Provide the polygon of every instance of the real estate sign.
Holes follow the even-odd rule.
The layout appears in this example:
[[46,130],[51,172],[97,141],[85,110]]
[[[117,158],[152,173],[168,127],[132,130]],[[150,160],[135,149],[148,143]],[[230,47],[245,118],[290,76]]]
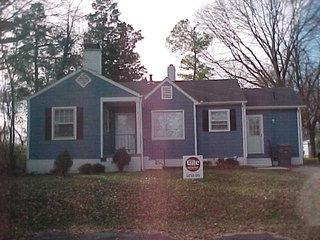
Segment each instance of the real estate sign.
[[197,155],[199,156],[183,156],[183,179],[198,179],[203,178],[203,159],[202,155]]

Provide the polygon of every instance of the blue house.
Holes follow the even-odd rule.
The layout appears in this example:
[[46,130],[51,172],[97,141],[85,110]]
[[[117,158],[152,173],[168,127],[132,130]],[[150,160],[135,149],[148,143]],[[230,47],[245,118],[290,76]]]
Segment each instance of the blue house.
[[27,168],[28,172],[46,173],[50,171],[58,154],[67,149],[73,159],[72,171],[77,171],[78,167],[85,163],[102,163],[108,171],[116,171],[116,166],[111,162],[116,149],[125,148],[131,156],[130,164],[125,169],[129,171],[138,171],[146,169],[160,169],[164,166],[181,166],[183,155],[202,155],[205,160],[213,162],[220,158],[228,158],[236,156],[241,165],[271,166],[273,154],[279,144],[291,145],[292,164],[298,165],[303,163],[301,111],[303,105],[300,99],[293,90],[285,88],[258,88],[242,89],[236,80],[228,79],[201,81],[176,81],[174,66],[169,65],[167,77],[161,82],[146,81],[118,83],[101,75],[101,51],[98,46],[88,45],[84,53],[84,68],[77,71],[48,86],[28,99],[28,153]]

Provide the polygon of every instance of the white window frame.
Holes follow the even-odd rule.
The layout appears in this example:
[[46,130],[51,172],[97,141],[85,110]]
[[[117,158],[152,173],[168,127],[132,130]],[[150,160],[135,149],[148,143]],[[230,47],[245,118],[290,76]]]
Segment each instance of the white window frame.
[[[168,85],[164,85],[166,86],[161,86],[161,99],[164,100],[171,100],[173,97],[173,90],[172,86]],[[170,97],[166,97],[165,95],[166,91],[170,91]]]
[[[52,140],[76,140],[77,138],[77,108],[78,107],[74,106],[66,107],[52,107],[51,118],[51,130]],[[71,110],[69,109],[73,110],[74,117],[73,132],[73,136],[71,137],[55,137],[55,130],[54,132],[55,124],[55,110]]]
[[[152,140],[185,140],[185,117],[184,110],[182,109],[177,109],[173,110],[152,110],[151,113],[151,120],[152,136]],[[156,112],[182,112],[182,118],[183,132],[183,136],[181,137],[156,137],[154,134],[154,113],[158,113]]]
[[[230,127],[230,109],[211,109],[210,111],[209,109],[208,120],[209,128],[209,132],[227,132],[231,130]],[[212,129],[212,125],[211,121],[212,123],[211,116],[212,118],[212,113],[216,113],[214,112],[227,112],[227,120],[228,128],[226,129],[216,130],[218,129]]]

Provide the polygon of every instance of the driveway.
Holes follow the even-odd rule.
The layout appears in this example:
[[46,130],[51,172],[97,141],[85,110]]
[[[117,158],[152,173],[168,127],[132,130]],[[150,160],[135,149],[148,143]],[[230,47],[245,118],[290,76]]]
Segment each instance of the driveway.
[[320,166],[303,166],[301,167],[295,168],[292,170],[301,173],[307,176],[308,178],[303,187],[300,194],[298,202],[298,208],[300,213],[308,225],[313,226],[320,226]]

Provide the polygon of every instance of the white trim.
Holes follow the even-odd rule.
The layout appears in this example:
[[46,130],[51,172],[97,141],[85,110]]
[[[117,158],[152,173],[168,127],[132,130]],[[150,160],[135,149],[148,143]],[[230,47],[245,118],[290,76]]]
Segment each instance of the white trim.
[[[152,140],[185,140],[185,117],[184,110],[182,109],[171,109],[169,110],[151,110],[151,120],[152,136]],[[153,119],[153,114],[156,112],[182,112],[183,133],[183,136],[178,138],[168,137],[156,137],[154,136]]]
[[143,154],[143,150],[142,143],[143,145],[142,136],[142,104],[141,97],[101,97],[100,100],[100,157],[103,158],[103,103],[106,102],[135,102],[136,104],[136,148],[137,154]]
[[188,94],[173,82],[173,81],[166,77],[164,80],[145,96],[145,99],[149,98],[152,94],[158,90],[164,83],[168,83],[170,84],[178,90],[193,102],[196,103],[197,103],[197,100],[196,100]]
[[[165,85],[167,86],[161,86],[161,99],[164,100],[171,100],[173,97],[173,91],[172,86]],[[170,92],[170,96],[165,96],[166,91]],[[167,88],[167,90],[164,89]]]
[[282,106],[246,106],[247,110],[263,110],[280,109],[294,109],[302,107],[305,107],[305,105],[296,105],[288,106],[284,105]]
[[[230,125],[230,109],[209,109],[208,112],[208,120],[209,128],[209,132],[229,132],[231,128]],[[227,122],[228,126],[227,127],[229,128],[225,129],[220,129],[218,130],[212,129],[212,125],[211,114],[215,112],[227,112]]]
[[[92,79],[85,73],[81,73],[75,80],[79,85],[80,86],[83,88],[85,88],[91,81],[92,83]],[[81,82],[81,79],[86,79],[87,81],[85,82]]]
[[247,162],[248,153],[247,150],[247,129],[246,112],[246,106],[243,102],[242,107],[242,127],[243,143],[243,151],[244,163],[246,166]]
[[113,85],[120,88],[125,91],[134,95],[135,96],[140,96],[140,94],[118,83],[103,76],[88,69],[84,68],[83,69],[79,69],[76,71],[66,76],[50,85],[46,87],[29,97],[28,99],[31,99],[39,95],[53,87],[67,79],[68,79],[72,77],[82,71],[86,71],[103,80],[108,82]]
[[104,76],[97,73],[91,70],[84,68],[84,70],[89,72],[95,76],[115,86],[120,88],[121,89],[134,95],[135,96],[139,97],[142,96],[138,93],[129,88],[125,87],[125,86],[114,81],[105,77]]
[[78,73],[82,71],[82,69],[80,69],[66,76],[50,85],[44,88],[36,93],[32,95],[28,98],[29,100],[39,95],[53,87],[67,79],[72,77]]
[[[51,110],[51,140],[76,140],[77,138],[77,107],[75,106],[67,106],[63,107],[52,107]],[[54,120],[55,110],[71,110],[69,109],[73,110],[74,123],[73,124],[73,137],[55,137],[54,132],[54,128],[55,124]]]
[[197,126],[196,111],[196,106],[194,103],[193,108],[193,112],[194,128],[194,144],[195,154],[197,157],[198,153],[197,140]]
[[100,97],[101,101],[106,102],[134,102],[138,101],[138,98],[136,97],[101,97],[101,99]]
[[297,123],[298,139],[299,155],[300,164],[303,164],[303,146],[302,129],[302,125],[301,112],[301,108],[298,108],[297,111]]
[[31,120],[30,115],[30,99],[27,99],[27,115],[28,113],[27,118],[27,160],[29,160],[30,154],[30,118]]
[[143,142],[143,133],[142,122],[143,118],[142,111],[142,97],[139,97],[139,106],[138,104],[139,110],[139,120],[140,118],[139,123],[140,123],[138,128],[137,131],[138,132],[140,132],[140,143],[141,159],[141,171],[145,170],[144,169],[144,159]]
[[[261,136],[260,136],[262,140],[262,152],[250,152],[248,146],[247,149],[247,153],[250,154],[263,154],[265,153],[264,138],[264,130],[263,119],[263,115],[261,114],[258,114],[254,115],[247,115],[247,120],[248,122],[248,118],[253,117],[258,117],[262,120],[260,121],[261,125]],[[248,130],[250,128],[247,128],[247,132]]]
[[223,101],[207,102],[202,102],[202,101],[196,104],[197,105],[231,105],[240,104],[247,103],[247,101]]
[[100,98],[100,157],[102,160],[103,156],[103,102],[104,102],[102,98]]
[[272,165],[271,158],[248,158],[247,163],[247,165],[252,166],[260,167],[264,166],[268,166],[271,167]]

